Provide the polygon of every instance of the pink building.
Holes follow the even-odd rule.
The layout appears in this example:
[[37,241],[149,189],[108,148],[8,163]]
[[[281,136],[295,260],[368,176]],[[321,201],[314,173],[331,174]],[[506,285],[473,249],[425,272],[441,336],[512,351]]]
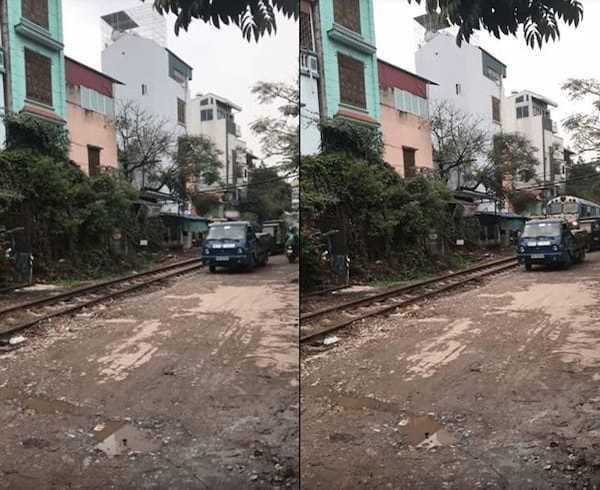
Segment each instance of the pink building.
[[378,66],[380,93],[381,127],[385,147],[384,152],[384,159],[403,177],[410,177],[418,173],[430,173],[433,169],[432,144],[429,120],[429,111],[427,85],[436,83],[378,59]]
[[69,58],[65,57],[66,92],[67,98],[67,124],[71,144],[70,151],[70,159],[79,165],[82,170],[89,176],[94,176],[105,170],[118,169],[117,141],[114,121],[115,115],[115,109],[113,93],[113,86],[120,82],[100,72]]

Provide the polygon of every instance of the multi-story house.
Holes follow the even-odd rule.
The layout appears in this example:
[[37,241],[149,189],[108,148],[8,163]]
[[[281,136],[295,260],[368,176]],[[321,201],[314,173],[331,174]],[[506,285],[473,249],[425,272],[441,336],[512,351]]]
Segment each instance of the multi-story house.
[[320,111],[321,116],[346,119],[375,127],[379,125],[380,113],[378,77],[372,0],[320,0],[318,9],[319,29],[316,38],[320,41],[322,68],[322,79],[320,84],[322,105]]
[[209,185],[204,181],[203,176],[199,176],[196,185],[198,190],[222,189],[228,191],[224,197],[231,200],[238,200],[240,196],[240,189],[244,189],[248,181],[248,170],[252,165],[253,155],[248,151],[246,142],[241,137],[241,131],[235,120],[235,112],[241,112],[241,107],[223,97],[210,93],[205,94],[198,94],[190,103],[188,130],[190,135],[204,135],[214,142],[216,149],[220,152],[222,165],[220,178],[221,182]]
[[[433,29],[425,32],[425,39],[415,54],[416,71],[419,75],[436,81],[438,85],[430,87],[429,97],[433,105],[444,102],[471,116],[487,134],[491,142],[494,135],[502,132],[501,106],[503,97],[503,80],[506,76],[506,65],[481,47],[464,42],[461,46],[457,46],[455,36],[447,32]],[[458,189],[463,185],[462,177],[458,173],[452,176],[451,185]],[[427,15],[416,19],[428,29]],[[483,158],[477,164],[484,164]]]
[[[174,135],[174,140],[187,134],[187,116],[190,99],[189,83],[192,78],[192,67],[161,43],[166,39],[166,22],[164,18],[142,7],[128,11],[121,11],[103,16],[104,29],[112,32],[106,39],[102,57],[102,71],[112,78],[122,81],[124,85],[116,85],[114,94],[118,105],[131,101],[145,111],[164,123],[164,129]],[[141,174],[138,180],[140,187],[146,187],[149,183],[145,175]],[[165,168],[171,163],[166,155],[161,164]]]
[[67,113],[67,127],[69,132],[70,146],[70,159],[79,165],[84,172],[91,177],[98,175],[102,171],[111,170],[115,172],[118,168],[118,158],[115,122],[114,86],[120,82],[71,58],[65,57]]
[[322,93],[320,85],[321,79],[319,53],[323,51],[320,47],[319,15],[318,2],[314,1],[301,0],[300,7],[300,96],[301,103],[300,112],[300,129],[301,133],[300,146],[300,151],[302,155],[316,154],[320,151],[321,138],[318,124],[321,116],[321,107],[324,103],[321,99]]
[[[3,102],[4,110],[16,113],[22,113],[61,124],[65,124],[66,112],[65,81],[63,45],[62,5],[60,0],[13,0],[2,2],[2,43],[3,47],[2,68],[5,72],[3,92],[6,98]],[[5,137],[3,127],[1,137],[3,145]]]
[[[558,135],[558,128],[551,116],[551,107],[557,108],[557,104],[548,98],[528,90],[514,91],[504,99],[502,114],[505,131],[519,133],[528,138],[536,151],[536,156],[538,163],[536,170],[536,179],[543,188],[547,190],[544,197],[550,197],[556,193],[556,186],[560,187],[560,183],[565,179],[565,163],[563,139]],[[533,182],[514,183],[518,186],[531,186]]]
[[384,145],[384,159],[403,177],[411,177],[419,173],[431,174],[433,170],[433,164],[431,130],[429,118],[428,85],[438,85],[427,79],[395,66],[382,60],[378,60],[381,109],[381,128]]

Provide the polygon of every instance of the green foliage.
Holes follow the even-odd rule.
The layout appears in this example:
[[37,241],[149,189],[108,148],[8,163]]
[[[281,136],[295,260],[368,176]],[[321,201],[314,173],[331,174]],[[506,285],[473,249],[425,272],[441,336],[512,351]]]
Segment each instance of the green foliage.
[[[423,250],[426,236],[434,229],[442,227],[445,219],[445,205],[451,198],[451,193],[443,183],[420,176],[402,180],[390,166],[382,162],[370,162],[356,156],[345,153],[333,153],[314,156],[304,156],[301,160],[302,177],[300,181],[301,201],[301,214],[303,218],[303,244],[307,244],[321,230],[339,229],[344,237],[350,255],[354,262],[382,260],[402,261],[415,250]],[[306,283],[315,282],[314,274],[315,266],[310,250],[303,250],[303,259],[307,260],[306,267],[303,261],[301,274],[307,274]]]
[[191,201],[196,211],[200,215],[207,215],[215,209],[219,202],[219,199],[212,195],[207,193],[193,193],[191,196]]
[[4,117],[4,122],[6,126],[6,148],[9,150],[20,148],[29,148],[35,151],[55,159],[64,161],[68,160],[70,143],[67,128],[63,125],[49,122],[31,116],[20,114],[6,114]]
[[254,214],[261,223],[267,220],[279,218],[284,212],[291,210],[291,186],[279,174],[276,168],[272,168],[264,166],[261,166],[250,170],[249,179],[246,196],[241,201],[239,205],[240,212]]
[[534,194],[526,191],[514,190],[515,189],[505,192],[506,198],[510,201],[514,209],[515,213],[521,214],[527,211],[536,204],[537,200]]
[[161,174],[161,182],[168,187],[172,195],[186,202],[190,196],[190,184],[198,178],[208,185],[218,182],[220,177],[219,171],[222,166],[219,156],[221,152],[216,147],[212,140],[204,136],[187,136],[179,138],[177,152],[172,156],[173,164]]
[[566,195],[573,195],[594,202],[600,202],[600,173],[595,169],[599,166],[596,161],[591,163],[577,163],[570,166],[567,170]]
[[[475,173],[475,181],[484,185],[500,199],[506,198],[506,193],[514,190],[514,181],[529,182],[537,176],[535,171],[539,164],[535,154],[537,150],[526,136],[516,133],[503,133],[494,136],[492,147],[489,152],[486,165],[477,169]],[[508,180],[510,184],[507,189]]]
[[297,86],[282,83],[266,82],[257,82],[251,91],[257,95],[259,104],[271,104],[276,103],[280,104],[277,108],[280,114],[278,118],[267,116],[258,118],[251,125],[251,129],[260,139],[263,152],[266,158],[277,158],[282,169],[292,172],[298,170],[299,136],[299,127],[298,123],[299,109],[299,92]]
[[516,35],[520,27],[527,43],[532,49],[537,43],[540,48],[545,41],[554,40],[560,37],[559,21],[563,21],[568,25],[577,27],[583,16],[583,7],[581,2],[576,0],[504,0],[500,1],[492,0],[408,0],[409,2],[426,3],[427,11],[437,15],[441,19],[459,27],[456,43],[460,45],[463,40],[468,42],[472,34],[476,31],[482,29],[499,38],[503,35]]
[[322,136],[321,144],[323,153],[350,153],[370,162],[382,161],[384,149],[383,140],[380,132],[377,128],[355,123],[341,119],[323,119],[320,124]]
[[589,113],[575,113],[566,118],[563,122],[565,129],[571,133],[571,137],[574,143],[574,149],[581,154],[592,154],[596,158],[600,158],[600,81],[592,79],[570,79],[562,85],[562,89],[567,92],[568,97],[572,100],[592,99],[591,105]]
[[201,20],[220,28],[221,23],[227,25],[233,23],[241,29],[243,37],[249,41],[253,38],[257,41],[266,34],[276,33],[276,13],[279,12],[289,18],[298,18],[299,0],[255,0],[227,1],[185,0],[154,0],[154,6],[161,14],[172,13],[176,15],[175,32],[177,36],[181,28],[187,30],[193,18]]
[[36,256],[37,267],[48,268],[59,258],[71,258],[74,263],[84,264],[91,261],[108,260],[108,237],[113,231],[123,228],[130,221],[133,201],[137,198],[137,193],[127,184],[108,175],[101,175],[93,179],[88,179],[77,166],[60,161],[27,148],[0,151],[0,172],[7,180],[6,185],[22,198],[22,202],[9,204],[5,210],[8,214],[21,216],[31,238],[31,248]]

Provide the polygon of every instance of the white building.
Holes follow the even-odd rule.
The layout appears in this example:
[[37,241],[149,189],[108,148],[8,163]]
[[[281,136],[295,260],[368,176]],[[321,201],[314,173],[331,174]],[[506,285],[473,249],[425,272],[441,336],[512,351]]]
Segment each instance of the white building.
[[[104,31],[112,29],[109,40],[105,35],[105,45],[102,55],[102,69],[104,73],[125,83],[116,87],[115,96],[117,104],[132,101],[149,113],[166,122],[164,129],[179,137],[187,134],[187,116],[190,101],[189,82],[192,78],[192,67],[167,48],[161,44],[166,38],[166,20],[160,16],[154,17],[143,9],[141,20],[146,20],[150,25],[140,26],[140,17],[136,19],[135,12],[139,16],[140,8],[129,11],[121,11],[103,16]],[[142,187],[148,183],[142,174],[139,182]],[[169,156],[162,163],[163,167],[170,165]]]
[[307,155],[319,153],[321,142],[321,136],[318,124],[320,117],[319,88],[319,60],[317,54],[315,25],[317,21],[317,10],[318,6],[306,0],[302,0],[300,14],[300,99],[301,103],[300,112],[300,155]]
[[[210,186],[206,185],[201,176],[197,182],[198,190],[205,190],[213,188],[236,189],[242,188],[248,181],[248,168],[251,164],[251,160],[255,157],[248,151],[246,142],[241,139],[240,127],[235,122],[235,112],[240,112],[242,108],[227,99],[211,93],[199,94],[190,102],[189,111],[188,131],[190,135],[202,135],[211,139],[220,153],[222,165],[221,172],[221,182]],[[234,199],[239,198],[239,192],[235,191],[230,197]]]
[[[528,90],[514,91],[503,101],[502,114],[503,124],[505,132],[516,132],[528,138],[533,146],[537,149],[536,156],[539,163],[536,173],[537,180],[544,185],[549,185],[549,195],[554,195],[565,177],[564,149],[563,140],[557,133],[557,124],[551,120],[550,107],[557,107],[556,103],[545,97]],[[521,186],[534,184],[530,183],[520,183]]]
[[[447,102],[481,122],[480,127],[487,132],[491,142],[493,135],[502,132],[501,106],[503,97],[503,80],[506,76],[506,65],[480,47],[464,42],[458,47],[455,35],[443,31],[429,32],[425,33],[425,41],[418,49],[415,55],[416,70],[419,75],[431,80],[435,80],[438,85],[429,86],[429,98],[432,105],[443,101]],[[458,175],[453,183],[458,188],[462,184]],[[418,18],[419,23],[423,20]]]

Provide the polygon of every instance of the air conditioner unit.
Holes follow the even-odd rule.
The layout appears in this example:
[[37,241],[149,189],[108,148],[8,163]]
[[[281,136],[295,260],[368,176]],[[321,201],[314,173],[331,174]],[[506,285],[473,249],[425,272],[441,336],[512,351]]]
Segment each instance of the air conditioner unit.
[[312,53],[306,52],[302,52],[300,58],[300,67],[302,74],[308,75],[312,78],[319,78],[319,70],[318,59],[316,55]]

